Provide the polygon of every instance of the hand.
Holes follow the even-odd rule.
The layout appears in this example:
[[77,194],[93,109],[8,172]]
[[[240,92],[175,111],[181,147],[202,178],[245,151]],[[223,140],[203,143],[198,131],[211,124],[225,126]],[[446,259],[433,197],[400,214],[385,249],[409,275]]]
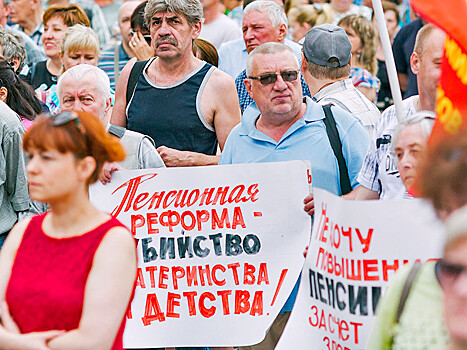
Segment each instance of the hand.
[[121,170],[124,168],[123,167],[116,163],[109,163],[105,162],[103,166],[101,172],[99,176],[99,179],[103,185],[104,184],[109,183],[111,180],[112,172],[115,171]]
[[314,215],[315,210],[314,207],[314,197],[313,193],[310,193],[304,200],[304,205],[305,203],[304,209],[310,216]]
[[48,342],[57,337],[63,335],[66,331],[56,330],[50,330],[52,331],[37,332],[27,333],[22,335],[21,344],[21,349],[26,350],[51,350],[48,346]]
[[152,57],[154,57],[155,53],[154,49],[147,43],[143,35],[139,32],[135,32],[131,39],[129,43],[130,47],[135,55],[138,61],[148,60]]
[[163,146],[159,146],[157,150],[162,159],[164,163],[167,167],[173,167],[192,166],[191,158],[190,153],[185,151],[181,151]]

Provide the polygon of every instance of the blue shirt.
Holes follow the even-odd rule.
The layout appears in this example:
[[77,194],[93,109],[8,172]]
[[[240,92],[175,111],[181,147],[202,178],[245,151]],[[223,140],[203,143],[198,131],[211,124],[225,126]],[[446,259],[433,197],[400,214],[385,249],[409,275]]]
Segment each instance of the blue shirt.
[[[98,66],[100,68],[108,75],[110,82],[111,89],[115,89],[116,85],[115,76],[115,46],[105,50],[101,51],[99,59]],[[122,44],[118,44],[118,53],[119,57],[117,58],[117,62],[119,69],[119,74],[130,59],[131,59],[123,48]]]
[[[247,91],[243,80],[247,78],[246,71],[247,70],[243,70],[239,76],[235,80],[236,87],[239,100],[240,107],[243,113],[249,105],[255,101],[250,97]],[[302,92],[303,96],[311,97],[309,89],[302,75],[300,75],[300,79],[302,88]]]
[[[307,96],[305,100],[307,105],[305,115],[290,127],[278,142],[260,131],[255,126],[260,113],[256,104],[252,104],[246,109],[241,122],[229,134],[220,158],[219,164],[259,163],[264,162],[275,162],[293,160],[310,160],[312,172],[312,187],[322,188],[336,195],[341,195],[339,174],[337,158],[335,157],[328,138],[323,120],[325,116],[322,107]],[[342,143],[342,150],[348,169],[350,181],[353,188],[358,185],[357,178],[365,156],[369,141],[369,137],[360,121],[341,108],[333,106],[332,111]],[[298,281],[280,313],[291,311],[298,291]]]
[[[219,64],[218,68],[223,71],[227,73],[235,79],[246,67],[246,63],[248,55],[245,43],[243,37],[235,40],[230,41],[221,45],[218,51],[219,59]],[[301,46],[298,44],[288,39],[284,39],[284,44],[291,48],[294,52],[299,60],[301,60]]]

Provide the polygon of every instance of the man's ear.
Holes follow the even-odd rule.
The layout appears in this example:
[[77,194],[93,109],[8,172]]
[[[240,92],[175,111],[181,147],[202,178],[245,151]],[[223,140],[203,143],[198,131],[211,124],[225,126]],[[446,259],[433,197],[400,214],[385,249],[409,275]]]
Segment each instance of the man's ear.
[[281,24],[278,29],[279,33],[278,34],[278,42],[282,42],[285,38],[287,34],[287,28],[286,24]]
[[7,95],[8,95],[8,91],[5,87],[1,87],[0,90],[0,99],[1,101],[6,103]]
[[301,64],[300,68],[302,72],[303,75],[307,70],[308,69],[306,59],[303,52],[301,54]]
[[254,99],[252,91],[251,84],[252,84],[251,79],[244,79],[244,83],[247,91],[249,95],[252,99]]
[[192,38],[193,40],[197,38],[199,35],[201,31],[202,24],[201,21],[196,23],[193,26]]
[[410,58],[410,67],[414,75],[418,75],[420,68],[420,59],[419,55],[415,52],[413,52]]

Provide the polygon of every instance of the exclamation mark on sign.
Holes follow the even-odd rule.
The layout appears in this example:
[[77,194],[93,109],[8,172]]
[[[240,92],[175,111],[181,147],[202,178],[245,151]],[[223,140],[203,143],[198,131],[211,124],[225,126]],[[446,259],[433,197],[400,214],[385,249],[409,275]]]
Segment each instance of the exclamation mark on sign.
[[281,275],[279,279],[278,285],[277,285],[275,293],[272,301],[271,306],[274,304],[278,294],[283,282],[288,271],[288,269],[283,269]]

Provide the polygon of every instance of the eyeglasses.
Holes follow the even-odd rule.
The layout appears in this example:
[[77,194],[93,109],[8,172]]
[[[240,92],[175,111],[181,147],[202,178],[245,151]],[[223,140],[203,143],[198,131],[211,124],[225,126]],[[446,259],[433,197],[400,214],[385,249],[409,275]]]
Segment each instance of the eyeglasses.
[[[150,34],[143,34],[141,33],[148,44],[151,45],[151,43],[152,39]],[[138,33],[136,32],[131,29],[130,31],[130,35],[132,36]]]
[[451,287],[455,284],[458,279],[462,274],[467,273],[467,266],[460,265],[447,262],[443,260],[438,260],[435,265],[435,274],[439,284],[442,288],[446,288]]
[[285,82],[291,82],[297,80],[298,76],[298,70],[290,70],[286,71],[281,71],[280,73],[270,73],[263,74],[257,77],[251,76],[246,77],[249,79],[259,80],[262,85],[267,85],[274,84],[277,80],[277,78],[278,74],[280,74],[282,78]]

